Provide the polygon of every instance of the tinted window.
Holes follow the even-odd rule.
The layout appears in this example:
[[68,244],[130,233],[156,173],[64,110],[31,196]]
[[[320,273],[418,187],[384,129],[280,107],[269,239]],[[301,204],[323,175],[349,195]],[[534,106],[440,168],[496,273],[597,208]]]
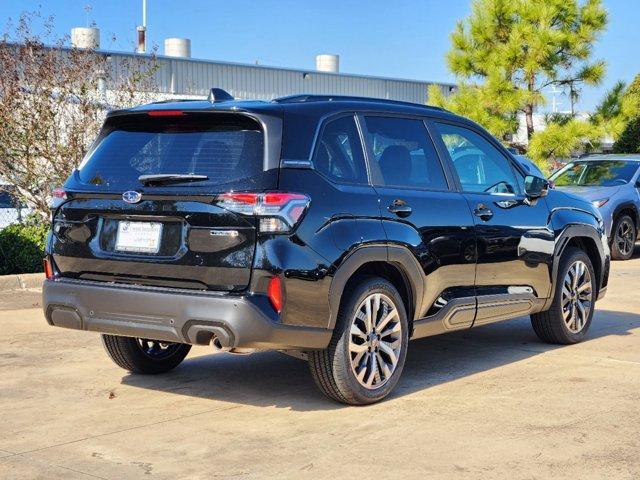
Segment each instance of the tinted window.
[[638,164],[633,162],[617,161],[593,161],[589,162],[572,162],[568,164],[555,174],[551,178],[557,186],[563,186],[576,185],[579,186],[612,186],[625,184],[629,182],[638,168]]
[[495,147],[488,141],[478,134],[468,129],[448,124],[438,123],[437,128],[445,144],[461,183],[464,191],[473,192],[502,193],[515,193],[518,185],[516,176],[507,158]]
[[443,170],[423,122],[419,120],[373,116],[366,116],[365,121],[371,143],[371,148],[375,159],[378,163],[385,185],[394,186],[443,190],[448,189]]
[[141,118],[137,116],[114,121],[93,152],[88,155],[79,168],[79,176],[81,181],[95,185],[113,185],[124,186],[139,185],[138,176],[170,173],[208,175],[208,180],[193,183],[201,186],[221,185],[246,180],[247,186],[253,185],[251,178],[259,175],[263,170],[263,135],[259,127],[253,120],[237,115],[219,115],[192,114],[178,117]]
[[328,122],[324,127],[314,155],[313,162],[316,169],[331,179],[339,182],[354,183],[367,183],[367,176],[362,147],[355,122],[353,116],[346,116]]

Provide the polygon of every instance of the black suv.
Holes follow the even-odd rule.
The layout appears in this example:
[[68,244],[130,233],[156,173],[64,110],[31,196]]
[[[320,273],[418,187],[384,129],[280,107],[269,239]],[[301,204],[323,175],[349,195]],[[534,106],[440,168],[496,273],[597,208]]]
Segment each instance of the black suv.
[[279,350],[306,358],[318,387],[331,398],[349,404],[368,404],[388,396],[401,375],[410,340],[530,314],[535,332],[543,341],[564,344],[583,341],[592,320],[595,301],[605,295],[610,257],[601,217],[591,203],[549,188],[546,180],[528,175],[495,138],[473,122],[437,108],[392,101],[353,97],[298,95],[269,101],[237,101],[215,88],[209,100],[157,103],[110,113],[94,146],[57,196],[45,263],[44,310],[50,325],[101,332],[105,348],[115,363],[134,373],[157,374],[174,368],[184,359],[193,343],[233,352]]

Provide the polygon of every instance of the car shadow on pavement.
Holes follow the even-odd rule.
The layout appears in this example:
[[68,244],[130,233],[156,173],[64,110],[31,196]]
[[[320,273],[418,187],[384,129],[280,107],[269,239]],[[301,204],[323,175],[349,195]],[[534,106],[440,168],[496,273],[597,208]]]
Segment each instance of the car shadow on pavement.
[[[305,361],[274,352],[260,352],[249,355],[237,355],[222,353],[187,358],[180,366],[170,373],[160,376],[126,375],[122,380],[123,384],[140,388],[239,404],[258,406],[272,406],[301,411],[338,409],[346,407],[327,399],[316,389]],[[514,320],[422,339],[411,342],[402,376],[390,399],[514,363],[552,350],[573,347],[546,344],[539,341],[533,332],[528,316]],[[630,334],[630,330],[640,328],[640,315],[615,311],[597,310],[586,342],[608,336]]]

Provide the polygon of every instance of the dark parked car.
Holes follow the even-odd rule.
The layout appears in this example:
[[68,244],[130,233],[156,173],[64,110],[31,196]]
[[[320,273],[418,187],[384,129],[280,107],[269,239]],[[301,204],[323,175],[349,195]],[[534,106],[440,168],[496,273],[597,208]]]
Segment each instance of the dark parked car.
[[573,193],[592,202],[600,210],[610,243],[612,258],[619,260],[627,260],[632,257],[640,226],[640,155],[627,155],[612,154],[588,157],[570,162],[550,177],[557,187],[564,191]]
[[329,397],[348,404],[368,404],[386,397],[399,380],[410,340],[531,314],[533,328],[542,341],[565,344],[583,341],[591,324],[595,303],[607,290],[609,254],[602,218],[593,204],[548,188],[547,180],[530,175],[488,132],[468,120],[436,108],[391,101],[349,97],[301,95],[269,101],[236,101],[215,88],[210,100],[153,104],[110,113],[95,145],[59,192],[47,254],[43,309],[50,325],[100,332],[107,351],[116,364],[134,373],[163,373],[179,365],[194,343],[234,352],[281,350],[306,358],[318,387]]

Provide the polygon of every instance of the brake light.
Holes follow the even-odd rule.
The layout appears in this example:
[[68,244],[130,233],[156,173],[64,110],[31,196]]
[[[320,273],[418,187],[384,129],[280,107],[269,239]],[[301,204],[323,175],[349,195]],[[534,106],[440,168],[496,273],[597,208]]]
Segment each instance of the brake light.
[[54,279],[55,275],[51,261],[47,258],[46,257],[43,261],[43,265],[46,279],[49,280]]
[[280,277],[275,276],[270,279],[267,290],[267,294],[270,302],[275,311],[279,314],[282,310],[283,302],[282,285]]
[[60,199],[65,200],[67,199],[67,194],[65,190],[61,188],[54,188],[52,192],[52,197],[56,199]]
[[223,194],[218,197],[218,204],[226,209],[240,214],[260,217],[259,222],[259,230],[264,233],[286,233],[293,230],[304,214],[310,204],[310,198],[303,194],[279,192],[261,193],[231,192]]
[[154,117],[158,117],[179,116],[183,116],[185,112],[178,110],[150,110],[149,112],[148,110],[148,115]]

